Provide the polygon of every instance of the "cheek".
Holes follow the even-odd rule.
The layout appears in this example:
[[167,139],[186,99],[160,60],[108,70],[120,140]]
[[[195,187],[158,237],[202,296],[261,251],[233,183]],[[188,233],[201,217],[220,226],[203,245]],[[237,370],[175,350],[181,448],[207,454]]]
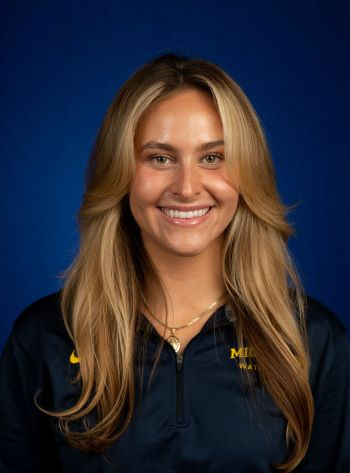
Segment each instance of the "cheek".
[[239,197],[239,192],[233,187],[231,183],[225,180],[221,180],[216,183],[215,190],[212,186],[212,192],[216,199],[218,203],[219,209],[221,209],[221,214],[222,218],[221,223],[226,228],[230,223],[234,217],[237,208]]
[[239,194],[236,190],[232,189],[231,188],[231,192],[228,195],[227,207],[229,215],[230,215],[230,219],[232,219],[236,212],[238,204],[239,198]]
[[239,195],[237,191],[228,180],[223,179],[219,179],[211,182],[210,191],[215,197],[219,204],[223,206],[230,207],[233,209],[237,206],[238,198]]
[[156,179],[155,176],[150,173],[144,172],[136,172],[133,183],[130,190],[130,207],[133,208],[140,207],[153,203],[155,199],[159,196],[161,189],[159,179]]

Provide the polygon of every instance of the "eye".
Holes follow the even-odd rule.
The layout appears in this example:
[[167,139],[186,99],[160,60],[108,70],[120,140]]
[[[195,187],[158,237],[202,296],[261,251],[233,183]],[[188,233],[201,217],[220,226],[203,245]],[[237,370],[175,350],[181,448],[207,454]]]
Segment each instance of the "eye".
[[171,159],[166,156],[162,155],[155,155],[150,158],[150,161],[154,163],[155,165],[159,165],[161,166],[165,164],[166,164],[165,159]]
[[212,165],[217,164],[218,164],[218,160],[223,160],[223,157],[218,154],[212,153],[207,155],[202,159],[212,158],[216,158],[216,160],[209,160],[208,164]]

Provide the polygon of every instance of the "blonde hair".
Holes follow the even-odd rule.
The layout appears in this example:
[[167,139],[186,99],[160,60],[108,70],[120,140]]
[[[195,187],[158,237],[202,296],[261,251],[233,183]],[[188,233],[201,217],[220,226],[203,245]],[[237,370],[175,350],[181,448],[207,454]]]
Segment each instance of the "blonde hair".
[[[225,241],[222,259],[222,271],[231,307],[237,317],[234,329],[240,341],[246,341],[253,347],[261,381],[287,420],[286,445],[293,444],[291,455],[285,463],[274,467],[288,473],[297,466],[307,451],[315,409],[309,382],[309,356],[305,324],[305,294],[293,260],[287,248],[287,239],[296,232],[285,218],[290,209],[282,203],[277,191],[272,161],[263,131],[253,107],[240,87],[219,67],[207,61],[169,54],[152,60],[134,73],[121,87],[106,114],[97,137],[86,174],[86,191],[78,216],[81,239],[80,249],[74,261],[64,274],[65,284],[62,291],[61,306],[65,324],[80,361],[80,367],[76,381],[80,383],[80,397],[72,407],[60,412],[43,411],[59,418],[59,424],[71,445],[85,451],[103,451],[127,429],[135,410],[135,342],[140,326],[140,307],[149,308],[145,286],[146,277],[157,291],[167,315],[168,311],[163,287],[157,272],[143,246],[138,227],[130,211],[128,197],[135,169],[134,138],[138,122],[150,105],[186,87],[200,89],[211,96],[221,118],[224,132],[226,167],[233,180],[233,168],[238,170],[240,193],[235,216],[225,232]],[[73,421],[83,420],[85,430],[78,432],[72,430]],[[88,424],[86,415],[97,412],[97,422]],[[163,339],[153,367],[153,375],[163,344]],[[145,348],[148,335],[146,331],[143,339]]]

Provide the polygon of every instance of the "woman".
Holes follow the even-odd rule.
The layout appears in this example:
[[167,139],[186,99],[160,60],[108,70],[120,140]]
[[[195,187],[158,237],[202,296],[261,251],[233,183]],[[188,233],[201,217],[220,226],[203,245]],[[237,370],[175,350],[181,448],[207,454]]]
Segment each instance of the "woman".
[[63,289],[32,304],[18,317],[3,353],[1,367],[1,456],[5,471],[29,472],[219,472],[349,472],[350,441],[349,428],[349,345],[344,327],[332,312],[304,293],[286,243],[294,230],[285,218],[289,209],[282,204],[277,191],[272,161],[259,120],[243,91],[221,68],[209,62],[170,54],[154,59],[137,71],[121,88],[105,116],[88,167],[86,192],[79,216],[81,243],[79,254],[67,272]]

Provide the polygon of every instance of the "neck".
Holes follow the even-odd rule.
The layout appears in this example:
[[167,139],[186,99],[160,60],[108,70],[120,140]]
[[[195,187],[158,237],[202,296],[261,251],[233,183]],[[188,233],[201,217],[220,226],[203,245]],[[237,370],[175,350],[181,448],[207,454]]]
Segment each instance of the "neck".
[[[203,312],[215,301],[226,292],[225,286],[222,275],[221,264],[221,248],[218,244],[217,248],[211,248],[211,251],[206,251],[194,256],[180,256],[168,253],[157,248],[157,251],[152,251],[152,247],[148,247],[147,250],[158,273],[165,290],[167,302],[169,309],[169,320],[178,324],[188,322],[190,318],[195,316]],[[149,295],[148,299],[152,308],[152,312],[161,319],[165,318],[165,314],[162,308],[156,306],[156,302],[160,298],[149,289],[148,293]],[[225,299],[219,301],[211,311],[212,312],[225,302]]]

